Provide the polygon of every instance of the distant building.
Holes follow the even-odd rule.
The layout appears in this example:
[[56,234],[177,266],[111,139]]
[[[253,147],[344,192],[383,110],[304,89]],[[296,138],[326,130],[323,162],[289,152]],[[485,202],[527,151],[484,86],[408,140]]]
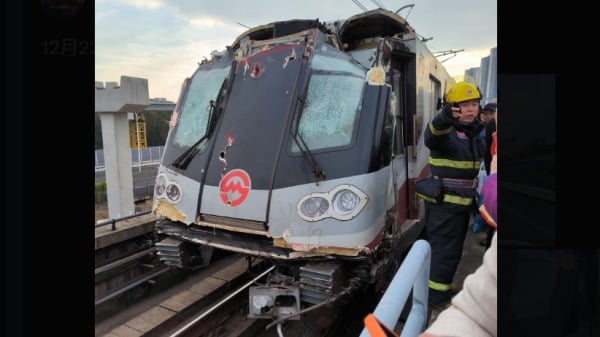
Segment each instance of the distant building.
[[175,107],[176,103],[171,101],[169,101],[165,98],[159,97],[155,98],[150,98],[149,100],[149,104],[145,111],[173,111]]
[[482,58],[479,67],[470,68],[465,71],[464,75],[473,78],[476,82],[482,94],[482,105],[483,105],[489,102],[493,99],[497,97],[497,47],[490,48],[490,55]]
[[486,85],[486,90],[487,96],[490,100],[497,97],[497,47],[493,47],[495,48],[491,48],[489,59],[488,75],[488,79]]
[[165,98],[161,97],[158,97],[154,98],[149,98],[150,104],[176,104],[173,102],[169,101]]

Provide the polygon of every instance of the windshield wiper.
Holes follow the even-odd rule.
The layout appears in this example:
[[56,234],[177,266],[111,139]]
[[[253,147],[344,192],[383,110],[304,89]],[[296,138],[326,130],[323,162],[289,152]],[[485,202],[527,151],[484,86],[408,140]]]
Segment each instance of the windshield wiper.
[[215,109],[216,105],[215,101],[211,100],[210,103],[210,109],[206,134],[197,141],[171,164],[174,167],[183,170],[187,169],[188,166],[191,161],[202,148],[201,146],[206,139],[208,139],[212,132],[215,123],[214,122],[213,113]]
[[[218,119],[222,111],[221,103],[225,92],[228,81],[227,78],[223,81],[216,101],[212,100],[210,102],[210,108],[207,125],[206,134],[197,141],[171,164],[175,168],[183,170],[187,169],[188,166],[193,158],[201,151],[203,142],[209,138],[212,133]],[[219,111],[218,115],[214,112]]]
[[294,133],[294,139],[299,148],[302,153],[310,162],[312,169],[311,171],[313,175],[317,180],[317,182],[325,178],[325,174],[324,170],[320,168],[320,167],[314,158],[311,152],[305,143],[303,137],[298,133]]
[[201,148],[201,144],[209,137],[209,133],[207,133],[197,141],[187,150],[172,163],[171,166],[183,170],[187,169],[188,166],[191,161],[200,150]]
[[[313,175],[316,179],[316,183],[318,184],[318,182],[326,177],[324,170],[320,168],[313,155],[301,135],[298,131],[298,127],[295,127],[296,132],[292,134],[295,142],[302,153],[304,158],[305,158],[310,162],[311,166],[311,171]],[[305,99],[302,97],[297,98],[301,102],[300,112],[303,108]],[[299,115],[298,122],[300,118]]]

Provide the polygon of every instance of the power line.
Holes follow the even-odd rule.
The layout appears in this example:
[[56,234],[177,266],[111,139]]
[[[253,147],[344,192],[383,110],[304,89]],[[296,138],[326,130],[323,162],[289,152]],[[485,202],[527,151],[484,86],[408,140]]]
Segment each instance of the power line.
[[461,50],[450,50],[435,52],[431,53],[436,57],[438,57],[447,55],[451,54],[453,55],[439,62],[442,63],[454,57],[455,57],[458,52],[464,51],[464,49],[459,49]]
[[369,11],[368,10],[363,4],[358,1],[360,0],[352,0],[355,4],[365,12]]
[[387,10],[387,9],[383,4],[381,1],[377,0],[371,0],[374,4],[380,8]]

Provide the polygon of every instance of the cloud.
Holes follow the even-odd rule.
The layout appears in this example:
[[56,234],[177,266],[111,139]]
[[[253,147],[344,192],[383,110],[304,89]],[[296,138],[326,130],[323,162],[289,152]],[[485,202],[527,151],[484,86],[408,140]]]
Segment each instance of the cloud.
[[167,49],[157,46],[150,47],[138,44],[131,44],[129,48],[139,51],[135,54],[130,53],[103,55],[104,60],[96,65],[96,81],[119,81],[121,75],[145,78],[148,79],[150,97],[164,97],[173,101],[177,99],[183,80],[192,75],[201,60],[205,57],[210,59],[210,53],[214,50],[221,50],[230,40],[205,40]]
[[452,76],[457,76],[464,75],[464,71],[470,68],[476,67],[480,67],[481,58],[485,57],[490,55],[490,49],[496,46],[492,46],[489,48],[482,48],[471,50],[466,54],[466,50],[463,52],[458,52],[455,57],[449,58],[449,56],[444,56],[438,57],[438,60],[443,61],[442,63],[448,72]]
[[[176,101],[183,78],[192,75],[199,61],[210,56],[212,50],[222,50],[246,29],[242,25],[249,27],[290,19],[318,19],[324,21],[345,18],[363,12],[351,0],[331,2],[319,0],[306,0],[302,2],[290,2],[262,0],[251,2],[244,0],[212,1],[172,0],[96,0],[96,10],[95,41],[96,81],[116,81],[123,75],[148,78],[151,97],[163,97]],[[405,9],[399,14],[404,15],[420,36],[434,38],[426,43],[431,52],[465,49],[443,63],[451,75],[462,75],[465,69],[479,66],[481,57],[488,56],[491,48],[497,45],[496,34],[496,1],[455,0],[451,2],[444,0],[421,0],[411,10]],[[361,1],[366,8],[374,9],[375,5],[370,1]],[[386,3],[388,10],[395,11],[403,5],[393,6]]]
[[122,0],[121,3],[126,4],[137,7],[147,9],[157,9],[164,6],[166,4],[162,1],[158,0]]
[[196,28],[201,29],[214,29],[221,28],[232,29],[235,25],[230,22],[227,22],[215,17],[207,16],[196,16],[189,19],[189,23]]

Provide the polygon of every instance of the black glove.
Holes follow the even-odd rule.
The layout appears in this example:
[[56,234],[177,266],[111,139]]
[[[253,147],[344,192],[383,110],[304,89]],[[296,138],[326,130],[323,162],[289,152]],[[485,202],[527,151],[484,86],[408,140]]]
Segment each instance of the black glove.
[[453,118],[452,113],[452,104],[446,104],[438,114],[434,118],[432,122],[433,126],[437,129],[446,129],[454,125],[457,119]]

